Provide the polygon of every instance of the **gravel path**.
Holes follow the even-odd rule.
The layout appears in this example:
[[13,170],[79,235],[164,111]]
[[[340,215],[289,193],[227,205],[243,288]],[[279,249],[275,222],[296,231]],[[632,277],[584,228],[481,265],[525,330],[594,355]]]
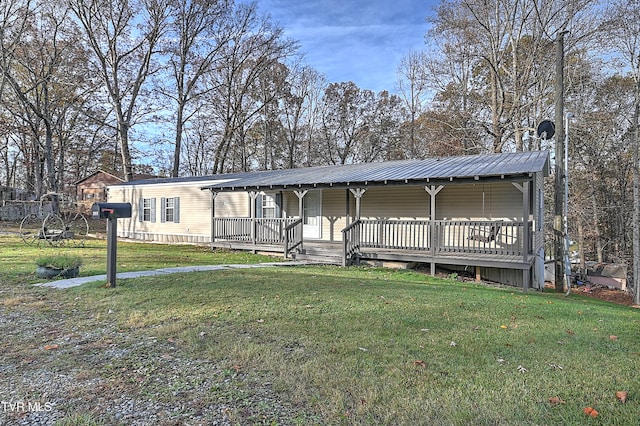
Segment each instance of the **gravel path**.
[[[273,389],[273,378],[259,371],[223,365],[184,351],[179,342],[153,336],[153,329],[119,330],[114,317],[75,311],[74,306],[64,305],[48,290],[39,290],[0,300],[0,425],[161,425],[316,424],[289,402],[284,394]],[[215,329],[200,338],[215,339]]]
[[[20,312],[9,312],[0,308],[0,332],[3,336],[3,353],[0,368],[0,425],[53,425],[64,420],[70,424],[141,425],[179,425],[292,424],[298,413],[273,390],[269,379],[238,370],[225,370],[211,362],[182,355],[174,343],[149,336],[123,333],[110,327],[96,324],[97,328],[88,333],[68,327],[66,321],[53,326],[46,319]],[[55,339],[56,347],[47,343]]]

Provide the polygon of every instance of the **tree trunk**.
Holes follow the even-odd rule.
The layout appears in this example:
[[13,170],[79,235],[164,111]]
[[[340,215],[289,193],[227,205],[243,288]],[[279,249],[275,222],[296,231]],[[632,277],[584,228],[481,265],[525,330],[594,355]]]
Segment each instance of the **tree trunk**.
[[585,246],[584,229],[583,222],[580,218],[577,223],[578,240],[579,246],[579,255],[580,269],[584,271],[586,266],[585,255],[584,244]]
[[184,126],[183,118],[184,114],[184,102],[178,102],[176,124],[175,145],[173,166],[172,170],[171,177],[178,177],[179,173],[180,159],[182,140],[182,134]]
[[640,192],[639,159],[639,149],[638,145],[640,132],[638,127],[639,123],[640,107],[640,78],[636,83],[635,109],[632,122],[633,124],[632,140],[633,154],[633,248],[633,273],[634,295],[634,304],[640,304]]
[[118,130],[119,134],[121,153],[123,164],[125,181],[129,182],[134,180],[133,169],[131,157],[128,140],[129,124],[125,121],[119,120]]
[[594,236],[596,247],[597,261],[602,264],[603,260],[603,248],[599,226],[598,203],[594,192],[594,194],[591,196],[593,215]]

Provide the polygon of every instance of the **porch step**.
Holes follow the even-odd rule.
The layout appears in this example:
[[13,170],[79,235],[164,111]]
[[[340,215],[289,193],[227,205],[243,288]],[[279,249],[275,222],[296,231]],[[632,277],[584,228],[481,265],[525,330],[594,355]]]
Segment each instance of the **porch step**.
[[295,253],[294,258],[297,260],[302,260],[319,263],[341,265],[342,263],[342,245],[333,243],[309,243],[305,242],[303,252]]

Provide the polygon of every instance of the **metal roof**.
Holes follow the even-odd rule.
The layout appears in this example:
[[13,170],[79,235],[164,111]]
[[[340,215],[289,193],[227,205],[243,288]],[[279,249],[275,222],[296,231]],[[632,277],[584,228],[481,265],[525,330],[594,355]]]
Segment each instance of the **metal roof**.
[[525,152],[429,158],[422,160],[408,160],[315,167],[305,168],[225,174],[210,176],[157,179],[129,182],[122,185],[132,185],[161,184],[210,181],[200,189],[209,189],[215,191],[253,190],[295,188],[375,186],[411,183],[415,184],[455,182],[473,180],[501,179],[520,180],[527,179],[534,173],[541,172],[548,176],[549,170],[549,155],[547,151],[529,151]]
[[329,166],[295,169],[278,170],[222,175],[217,176],[224,182],[211,184],[201,188],[222,191],[296,187],[307,188],[311,187],[370,186],[409,183],[431,183],[474,180],[485,180],[489,178],[506,179],[518,179],[527,178],[534,173],[541,172],[548,176],[549,170],[549,155],[547,151],[530,151],[526,152],[433,158],[421,160],[409,160]]

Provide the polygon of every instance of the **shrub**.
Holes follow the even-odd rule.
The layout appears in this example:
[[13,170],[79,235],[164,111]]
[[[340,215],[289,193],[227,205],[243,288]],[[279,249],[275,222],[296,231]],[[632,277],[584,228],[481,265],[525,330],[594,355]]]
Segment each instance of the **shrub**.
[[82,260],[79,256],[61,255],[57,255],[55,256],[46,256],[40,257],[36,259],[36,265],[40,267],[45,267],[58,269],[65,270],[73,269],[77,268],[82,265]]

